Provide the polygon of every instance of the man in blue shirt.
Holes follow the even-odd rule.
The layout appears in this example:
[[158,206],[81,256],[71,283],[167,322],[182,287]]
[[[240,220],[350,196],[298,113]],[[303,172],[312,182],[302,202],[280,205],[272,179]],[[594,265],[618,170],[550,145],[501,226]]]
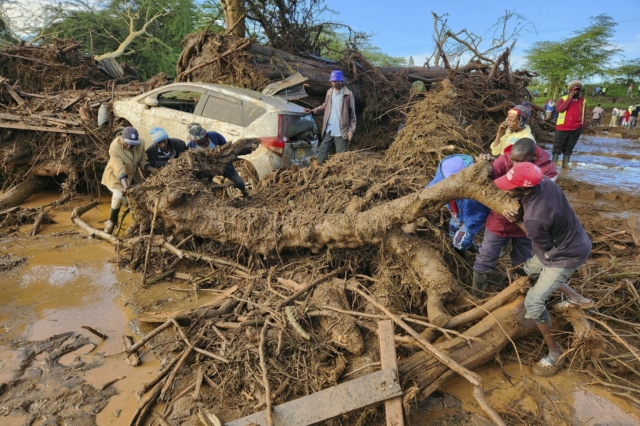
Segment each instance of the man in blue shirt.
[[[214,149],[218,146],[226,145],[226,139],[220,134],[214,131],[210,131],[208,132],[197,123],[191,123],[188,127],[188,131],[189,131],[187,148],[199,150],[208,149]],[[242,178],[238,173],[232,163],[229,163],[224,169],[223,176],[233,182],[234,186],[241,191],[244,197],[249,196]]]

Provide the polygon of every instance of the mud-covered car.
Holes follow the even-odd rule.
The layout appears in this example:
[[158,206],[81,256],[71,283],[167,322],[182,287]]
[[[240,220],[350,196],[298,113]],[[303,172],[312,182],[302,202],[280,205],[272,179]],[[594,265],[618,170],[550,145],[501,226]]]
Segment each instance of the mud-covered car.
[[316,156],[318,141],[318,130],[312,116],[304,113],[302,107],[276,97],[245,89],[206,83],[173,83],[132,98],[118,100],[113,103],[113,111],[116,116],[125,119],[138,130],[145,143],[150,144],[150,131],[154,126],[163,127],[170,136],[186,140],[188,132],[187,125],[192,122],[199,122],[206,130],[219,132],[230,142],[243,138],[252,137],[261,138],[262,145],[249,155],[240,156],[243,162],[249,162],[253,167],[246,167],[246,163],[236,165],[245,182],[250,186],[274,170],[295,164],[300,167],[308,166],[310,157]]

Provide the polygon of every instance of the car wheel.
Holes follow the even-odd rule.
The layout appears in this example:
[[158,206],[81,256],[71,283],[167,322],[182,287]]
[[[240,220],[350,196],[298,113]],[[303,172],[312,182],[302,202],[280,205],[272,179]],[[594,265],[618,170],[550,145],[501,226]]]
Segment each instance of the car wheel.
[[[258,174],[253,165],[249,162],[242,159],[238,159],[232,163],[244,181],[247,191],[251,194],[256,190],[259,182]],[[241,191],[233,186],[226,188],[227,195],[231,198],[237,198],[242,197]],[[230,183],[229,179],[225,179],[225,183]]]

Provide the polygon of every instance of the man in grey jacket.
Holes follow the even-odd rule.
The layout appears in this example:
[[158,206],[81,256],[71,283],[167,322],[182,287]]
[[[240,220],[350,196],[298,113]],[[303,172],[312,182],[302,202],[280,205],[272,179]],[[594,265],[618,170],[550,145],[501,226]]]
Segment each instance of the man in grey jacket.
[[356,123],[355,103],[353,94],[348,88],[344,86],[344,80],[342,72],[338,70],[334,70],[331,74],[330,81],[332,87],[327,93],[325,100],[323,104],[314,109],[304,109],[304,112],[313,114],[324,113],[322,133],[323,138],[318,149],[318,162],[321,164],[325,162],[328,156],[331,147],[334,143],[336,147],[336,153],[346,152],[355,131]]
[[576,292],[566,285],[570,277],[589,257],[591,250],[591,243],[588,236],[560,187],[544,175],[538,166],[528,162],[523,162],[516,165],[505,175],[493,181],[499,189],[506,191],[510,197],[519,200],[522,206],[523,218],[519,218],[519,212],[515,210],[505,210],[503,214],[507,219],[520,225],[532,243],[533,257],[525,262],[523,269],[527,275],[537,278],[537,282],[528,292],[524,303],[526,310],[525,318],[533,319],[537,324],[549,348],[549,353],[531,368],[533,373],[540,376],[549,376],[555,374],[561,367],[564,362],[561,351],[552,333],[550,316],[545,305],[552,293],[559,291],[566,296],[567,300],[559,304],[554,308],[565,309],[571,305],[585,310],[594,307],[594,303]]

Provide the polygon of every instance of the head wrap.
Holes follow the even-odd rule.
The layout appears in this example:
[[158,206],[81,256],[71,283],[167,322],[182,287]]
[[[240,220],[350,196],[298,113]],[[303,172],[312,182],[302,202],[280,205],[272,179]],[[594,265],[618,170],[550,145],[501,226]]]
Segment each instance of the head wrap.
[[520,118],[519,127],[524,128],[531,115],[532,110],[530,105],[526,100],[520,105],[518,105],[513,108],[509,110],[509,114],[514,114]]
[[446,178],[460,171],[466,167],[465,161],[459,157],[453,157],[444,160],[441,166],[441,169],[444,176]]
[[577,86],[582,87],[582,85],[581,81],[577,80],[572,80],[568,85],[568,90],[571,90],[571,88]]

